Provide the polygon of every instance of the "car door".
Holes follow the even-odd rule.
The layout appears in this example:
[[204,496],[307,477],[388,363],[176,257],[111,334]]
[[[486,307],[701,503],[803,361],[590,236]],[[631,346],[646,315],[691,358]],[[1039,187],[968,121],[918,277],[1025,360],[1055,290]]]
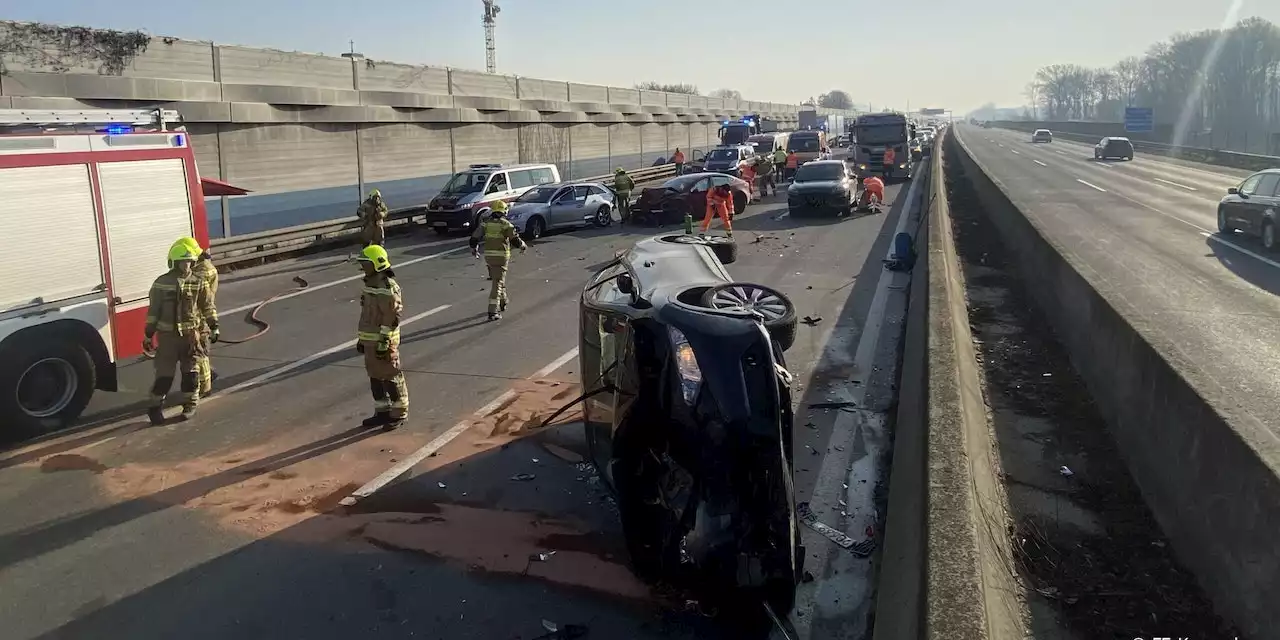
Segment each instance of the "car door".
[[1274,215],[1275,203],[1275,194],[1280,183],[1280,173],[1263,173],[1256,176],[1260,179],[1247,194],[1249,198],[1243,199],[1242,205],[1251,225],[1249,228],[1261,233],[1263,221]]
[[572,189],[573,192],[570,201],[563,210],[561,218],[562,226],[576,227],[582,225],[587,214],[587,202],[590,195],[590,187],[586,185],[575,185]]
[[686,194],[685,199],[690,214],[696,218],[705,214],[706,207],[707,195],[713,178],[709,175],[698,180],[691,185],[688,193]]
[[584,395],[590,396],[584,401],[583,412],[589,456],[607,482],[613,483],[610,464],[613,456],[614,434],[633,398],[635,376],[631,325],[626,316],[607,310],[610,305],[629,303],[629,298],[620,292],[613,282],[604,282],[626,271],[624,266],[617,265],[599,274],[595,282],[604,284],[584,294],[581,309],[579,363],[585,383]]
[[1252,235],[1258,235],[1260,228],[1260,220],[1253,215],[1250,210],[1250,201],[1265,173],[1257,173],[1245,179],[1237,188],[1236,194],[1228,196],[1224,206],[1228,222],[1234,227]]
[[552,199],[548,211],[548,227],[551,228],[565,226],[575,210],[574,190],[572,186],[567,186],[560,189]]

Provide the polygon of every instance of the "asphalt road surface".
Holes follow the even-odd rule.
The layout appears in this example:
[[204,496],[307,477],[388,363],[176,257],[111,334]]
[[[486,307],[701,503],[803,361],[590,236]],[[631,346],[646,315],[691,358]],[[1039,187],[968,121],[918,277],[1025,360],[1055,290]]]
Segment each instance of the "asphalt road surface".
[[1122,303],[1122,312],[1139,322],[1140,330],[1174,360],[1179,370],[1236,424],[1270,447],[1280,444],[1280,432],[1274,417],[1280,409],[1280,325],[1280,263],[1254,240],[1235,234],[1224,236],[1216,234],[1216,205],[1228,188],[1236,185],[1251,172],[1144,155],[1140,150],[1133,161],[1094,161],[1091,145],[1057,140],[1048,144],[1031,144],[1029,134],[961,125],[955,131],[977,159],[1008,190],[1014,202],[1086,269],[1086,278]]
[[[598,638],[717,637],[704,616],[682,599],[652,592],[629,573],[611,502],[581,457],[585,449],[573,411],[543,430],[536,425],[577,394],[577,295],[590,273],[651,230],[615,227],[549,235],[513,260],[509,286],[512,303],[501,323],[486,322],[486,274],[459,238],[396,238],[389,247],[406,303],[402,349],[411,395],[410,424],[388,435],[358,427],[372,409],[361,361],[352,347],[359,295],[358,269],[339,252],[243,271],[225,277],[220,292],[224,337],[244,337],[255,330],[237,319],[264,297],[289,292],[260,313],[272,328],[253,342],[215,347],[216,389],[192,422],[151,428],[137,411],[151,377],[149,362],[124,368],[122,394],[100,394],[80,427],[0,453],[0,612],[6,638],[95,638],[166,639],[535,638],[547,632],[542,621],[584,625]],[[737,278],[775,286],[791,296],[800,314],[822,319],[802,328],[788,359],[805,403],[830,401],[832,381],[891,389],[891,379],[872,380],[870,370],[892,372],[897,339],[862,340],[865,325],[879,332],[901,316],[886,308],[882,264],[908,188],[890,186],[891,212],[842,220],[791,220],[777,195],[747,209],[734,224],[742,255],[729,269]],[[798,499],[805,500],[819,484],[838,486],[851,464],[874,481],[879,461],[859,462],[868,450],[828,449],[842,410],[801,408],[796,435]],[[838,510],[866,511],[851,495],[813,507],[835,527]],[[870,584],[857,584],[862,601],[842,604],[865,612]],[[364,485],[369,495],[348,508],[338,504]],[[814,569],[818,584],[840,577],[838,570]],[[294,277],[304,277],[310,288],[294,293]],[[887,411],[892,395],[880,394],[877,406]],[[875,347],[854,362],[858,345]]]

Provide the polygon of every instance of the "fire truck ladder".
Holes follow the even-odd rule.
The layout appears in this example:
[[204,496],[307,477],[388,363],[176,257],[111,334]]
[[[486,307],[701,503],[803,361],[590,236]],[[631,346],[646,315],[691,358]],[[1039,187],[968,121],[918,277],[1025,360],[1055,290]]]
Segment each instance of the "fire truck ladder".
[[154,127],[161,131],[167,131],[170,124],[181,124],[181,117],[178,111],[170,109],[146,109],[132,110],[122,109],[48,110],[0,109],[0,125],[36,128],[47,128],[73,126],[91,126],[128,125],[144,127]]

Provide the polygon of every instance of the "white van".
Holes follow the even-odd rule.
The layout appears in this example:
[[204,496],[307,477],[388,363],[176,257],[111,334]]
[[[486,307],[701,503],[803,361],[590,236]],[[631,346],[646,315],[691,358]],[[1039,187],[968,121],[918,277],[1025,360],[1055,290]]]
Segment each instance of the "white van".
[[500,164],[471,164],[468,169],[454,174],[437,196],[429,202],[425,219],[426,224],[443,236],[452,230],[469,230],[475,228],[483,216],[489,212],[493,203],[500,200],[511,202],[535,186],[558,183],[561,179],[556,166],[552,164],[524,164],[508,166]]

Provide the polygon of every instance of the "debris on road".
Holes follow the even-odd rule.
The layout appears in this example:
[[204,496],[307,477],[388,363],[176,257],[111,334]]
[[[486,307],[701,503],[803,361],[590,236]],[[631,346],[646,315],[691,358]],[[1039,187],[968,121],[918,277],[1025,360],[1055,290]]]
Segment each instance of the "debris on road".
[[810,326],[815,326],[820,323],[824,319],[820,316],[812,316],[806,315],[802,320],[803,323]]
[[856,543],[852,538],[819,521],[810,508],[808,502],[797,504],[797,513],[801,522],[824,537],[845,549],[852,549]]
[[1064,465],[1060,467],[1059,472],[1063,477],[1070,477],[1074,476],[1074,472],[1067,466]]
[[522,473],[511,476],[510,480],[514,481],[523,482],[531,481],[535,479],[535,475],[528,473]]
[[535,560],[543,562],[550,561],[548,560],[558,552],[554,551],[550,551],[548,552],[540,552],[536,554],[530,555],[530,560]]
[[542,443],[542,447],[549,453],[566,462],[573,464],[577,464],[583,462],[583,456],[577,453],[555,444],[549,443]]
[[542,626],[548,633],[533,638],[533,640],[572,640],[585,637],[588,632],[587,626],[571,624],[560,625],[554,622],[544,619],[542,622]]

